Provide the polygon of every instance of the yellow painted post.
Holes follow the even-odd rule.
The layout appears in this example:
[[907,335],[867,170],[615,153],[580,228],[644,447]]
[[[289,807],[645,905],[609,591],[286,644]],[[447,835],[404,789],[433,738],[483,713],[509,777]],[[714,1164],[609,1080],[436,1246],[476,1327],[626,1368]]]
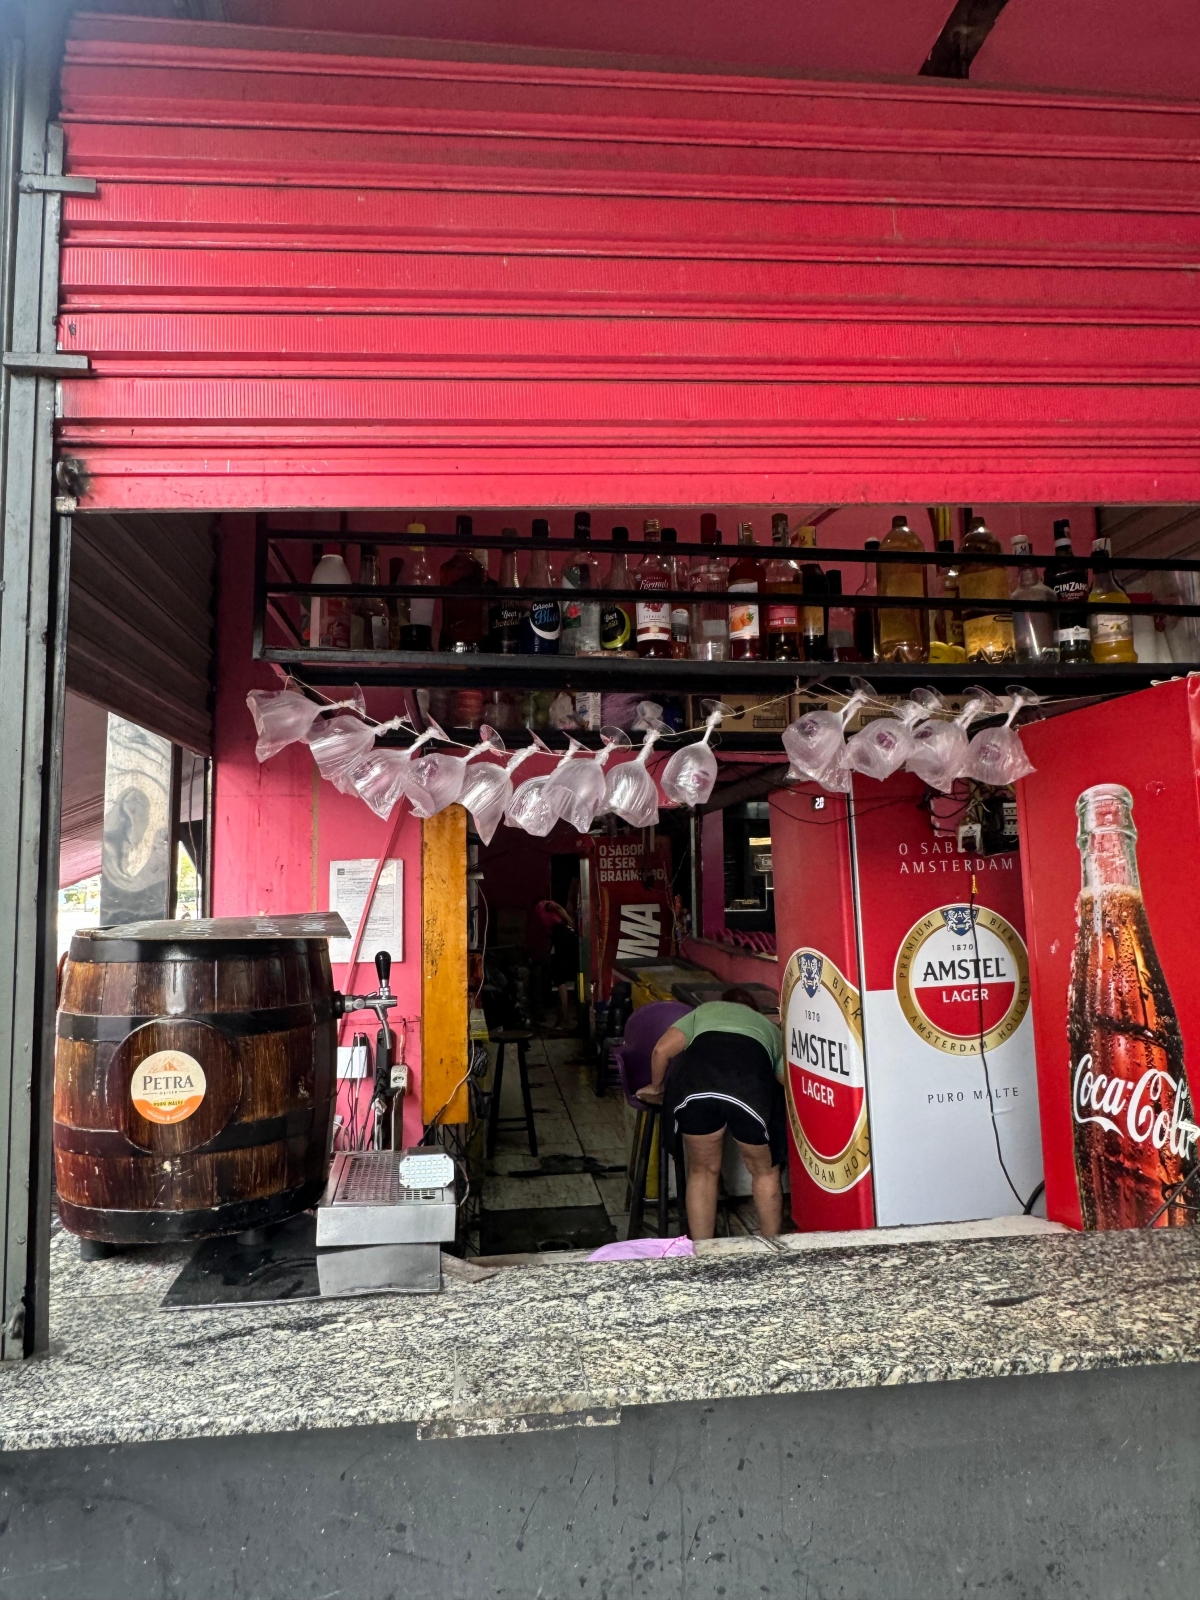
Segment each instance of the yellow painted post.
[[426,1124],[441,1111],[440,1124],[466,1123],[470,1101],[465,1083],[468,1060],[467,842],[465,810],[454,804],[422,824],[422,986],[421,1081],[422,1115]]

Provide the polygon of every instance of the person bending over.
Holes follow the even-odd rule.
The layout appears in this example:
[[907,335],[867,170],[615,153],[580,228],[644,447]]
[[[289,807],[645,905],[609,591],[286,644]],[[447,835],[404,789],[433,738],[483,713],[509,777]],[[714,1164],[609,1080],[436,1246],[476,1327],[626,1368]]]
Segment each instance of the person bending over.
[[651,1082],[638,1093],[648,1104],[662,1103],[663,1137],[672,1138],[677,1128],[683,1135],[687,1167],[686,1204],[690,1237],[700,1240],[714,1237],[718,1190],[726,1130],[734,1136],[751,1176],[753,1199],[764,1235],[776,1235],[782,1231],[782,1193],[780,1169],[786,1157],[786,1115],[781,1081],[783,1072],[782,1041],[779,1028],[757,1010],[752,995],[742,988],[726,989],[721,1001],[701,1004],[668,1029],[653,1048]]

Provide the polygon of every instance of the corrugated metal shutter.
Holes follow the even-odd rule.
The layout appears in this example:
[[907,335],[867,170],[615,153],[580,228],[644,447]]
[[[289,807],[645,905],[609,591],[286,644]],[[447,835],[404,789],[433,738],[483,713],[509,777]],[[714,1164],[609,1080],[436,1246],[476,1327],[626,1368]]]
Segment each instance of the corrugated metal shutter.
[[133,516],[92,514],[72,519],[66,680],[68,688],[201,755],[211,754],[214,663],[215,547],[211,517]]
[[422,58],[411,44],[356,46],[259,28],[77,15],[62,83],[70,170],[99,178],[99,196],[67,200],[62,271],[62,346],[92,355],[96,377],[63,383],[62,447],[84,459],[92,505],[135,508],[336,506],[1200,500],[1199,106],[937,84],[837,84]]

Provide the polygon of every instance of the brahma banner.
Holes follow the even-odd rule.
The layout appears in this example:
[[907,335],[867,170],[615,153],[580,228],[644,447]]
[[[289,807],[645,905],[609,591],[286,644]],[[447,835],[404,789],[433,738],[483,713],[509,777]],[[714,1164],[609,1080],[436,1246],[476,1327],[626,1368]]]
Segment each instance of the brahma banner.
[[598,998],[607,999],[611,993],[614,962],[654,961],[672,953],[675,928],[671,902],[671,856],[669,840],[659,837],[652,849],[646,850],[641,833],[595,839],[590,852],[593,876],[595,991]]

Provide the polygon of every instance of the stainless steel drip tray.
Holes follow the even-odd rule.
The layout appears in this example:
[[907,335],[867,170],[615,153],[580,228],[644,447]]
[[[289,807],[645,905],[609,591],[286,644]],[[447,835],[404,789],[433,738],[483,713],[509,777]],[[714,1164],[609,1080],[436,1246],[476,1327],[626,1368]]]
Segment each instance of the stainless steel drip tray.
[[320,1249],[390,1245],[438,1244],[454,1240],[456,1228],[456,1202],[452,1162],[443,1152],[424,1150],[336,1152],[325,1192],[317,1210],[316,1246]]

